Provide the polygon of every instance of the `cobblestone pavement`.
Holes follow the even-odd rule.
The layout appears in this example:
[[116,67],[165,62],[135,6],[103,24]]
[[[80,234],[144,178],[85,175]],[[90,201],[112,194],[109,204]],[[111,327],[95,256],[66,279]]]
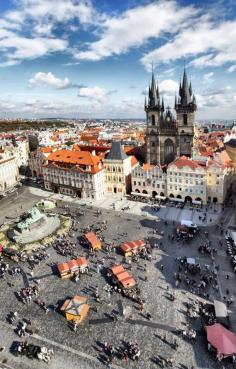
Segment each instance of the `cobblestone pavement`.
[[163,205],[157,213],[152,206],[139,201],[131,201],[126,197],[120,198],[119,196],[115,197],[111,195],[107,195],[100,200],[94,200],[73,198],[69,196],[51,193],[45,190],[33,187],[29,187],[30,193],[39,196],[48,198],[48,197],[54,200],[61,200],[78,205],[83,204],[92,205],[99,208],[110,210],[122,211],[122,208],[125,208],[124,213],[143,216],[147,217],[154,218],[158,217],[164,220],[169,220],[179,222],[184,219],[185,220],[190,220],[197,224],[201,226],[207,226],[216,223],[221,215],[221,205],[216,204],[212,204],[208,209],[206,218],[203,222],[199,217],[206,211],[206,207],[204,206],[199,210],[190,210],[188,205],[185,205],[184,209],[177,208],[173,207],[168,207]]
[[[197,368],[219,369],[224,368],[207,353],[205,336],[199,330],[195,345],[176,336],[176,329],[184,329],[193,325],[186,317],[186,309],[184,303],[196,299],[196,295],[190,293],[184,283],[175,289],[173,274],[179,268],[175,258],[182,256],[193,256],[203,265],[212,263],[210,257],[198,254],[198,245],[206,239],[203,231],[189,244],[184,244],[168,240],[168,235],[172,234],[174,225],[171,221],[167,226],[161,219],[152,219],[141,216],[105,210],[98,216],[95,209],[86,207],[80,207],[86,215],[78,217],[79,231],[75,233],[74,238],[77,242],[75,256],[88,256],[87,250],[79,244],[78,240],[81,234],[81,228],[107,220],[107,229],[102,232],[106,243],[114,241],[116,246],[125,241],[148,237],[152,244],[162,242],[160,249],[154,249],[152,261],[141,260],[137,263],[132,264],[131,272],[138,282],[141,289],[141,295],[146,301],[144,312],[140,312],[135,303],[117,294],[112,294],[110,298],[103,288],[106,282],[103,273],[97,273],[96,266],[104,258],[105,268],[116,262],[120,262],[122,258],[118,253],[107,254],[104,250],[100,251],[94,256],[89,256],[91,271],[89,275],[83,275],[77,284],[70,280],[61,280],[50,264],[71,259],[57,254],[54,249],[49,248],[50,258],[35,267],[33,277],[27,274],[28,282],[32,284],[34,279],[40,279],[40,299],[50,306],[62,302],[65,298],[80,294],[87,296],[91,307],[89,317],[81,324],[76,333],[70,330],[64,317],[58,312],[50,311],[47,315],[36,303],[22,304],[17,300],[15,292],[24,286],[24,281],[21,275],[16,277],[8,275],[4,279],[0,279],[0,345],[5,347],[4,353],[0,353],[0,362],[4,361],[6,367],[17,369],[38,369],[45,368],[45,364],[25,358],[17,358],[9,353],[9,348],[13,340],[19,340],[12,328],[6,321],[6,317],[9,311],[18,311],[19,317],[31,319],[35,334],[27,340],[40,344],[44,344],[54,349],[55,355],[48,367],[49,369],[72,368],[86,369],[98,368],[104,368],[100,346],[101,342],[113,343],[117,348],[124,341],[138,342],[141,349],[141,356],[139,362],[130,362],[128,365],[116,358],[111,368],[120,369],[127,367],[151,369],[158,368],[157,357],[174,358],[174,368],[189,368],[193,365]],[[218,277],[222,286],[218,294],[213,288],[208,291],[210,300],[215,298],[220,299],[224,293],[227,284],[231,294],[236,297],[235,278],[232,272],[228,258],[225,253],[225,247],[219,247],[219,241],[223,236],[213,227],[203,228],[209,232],[212,243],[219,250],[214,262],[220,265],[220,271]],[[118,315],[118,321],[112,321],[109,316],[114,312],[119,312],[120,300],[124,306],[131,306],[131,315],[127,318]],[[176,299],[174,303],[168,299],[167,286],[171,292],[174,288],[176,292]],[[101,296],[101,305],[94,300],[94,290],[97,285]],[[178,339],[179,347],[177,351],[172,348],[173,339]],[[22,267],[26,273],[30,272],[28,264],[23,263]],[[164,232],[164,237],[153,233],[153,229]],[[148,311],[153,316],[149,322],[145,316]],[[226,273],[230,273],[230,279],[226,281]],[[194,326],[200,327],[199,322],[193,322]],[[164,342],[163,337],[165,333],[168,343]],[[147,272],[143,271],[147,263]],[[235,310],[234,304],[232,310],[233,314]],[[10,288],[9,283],[14,284]]]

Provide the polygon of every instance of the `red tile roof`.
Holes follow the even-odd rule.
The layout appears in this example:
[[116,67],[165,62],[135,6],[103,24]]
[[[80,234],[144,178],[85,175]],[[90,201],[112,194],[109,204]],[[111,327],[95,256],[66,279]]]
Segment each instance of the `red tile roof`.
[[185,156],[180,156],[182,157],[178,158],[168,165],[170,166],[175,165],[178,169],[182,168],[186,166],[189,167],[194,170],[201,167],[197,162]]

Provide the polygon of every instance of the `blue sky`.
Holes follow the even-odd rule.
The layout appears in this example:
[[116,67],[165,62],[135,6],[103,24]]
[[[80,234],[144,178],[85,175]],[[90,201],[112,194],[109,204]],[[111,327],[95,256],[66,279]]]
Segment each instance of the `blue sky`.
[[58,116],[82,118],[87,117],[110,118],[144,118],[143,108],[144,98],[150,78],[152,62],[160,90],[167,104],[173,107],[175,94],[178,90],[178,84],[185,64],[197,98],[198,110],[197,119],[236,119],[236,9],[234,0],[206,1],[175,0],[166,1],[130,0],[5,0],[0,2],[0,83],[1,87],[0,117],[53,117]]

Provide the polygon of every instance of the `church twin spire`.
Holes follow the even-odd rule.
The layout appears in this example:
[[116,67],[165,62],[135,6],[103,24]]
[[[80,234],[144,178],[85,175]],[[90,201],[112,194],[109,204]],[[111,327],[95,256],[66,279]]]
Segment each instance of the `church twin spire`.
[[196,105],[196,100],[195,96],[192,91],[192,86],[191,82],[189,83],[188,84],[188,79],[185,67],[184,70],[184,72],[182,81],[182,85],[180,81],[179,88],[179,95],[178,102],[176,97],[175,102],[175,108],[179,105],[183,107],[185,106],[189,106],[189,104]]
[[164,106],[164,101],[163,96],[161,101],[158,86],[156,83],[154,75],[154,73],[152,70],[152,74],[151,85],[149,85],[148,94],[148,102],[145,96],[145,103],[144,108],[145,110],[150,109],[154,109],[152,108],[162,111],[164,111],[165,107]]
[[[174,104],[175,109],[181,106],[182,107],[192,105],[195,111],[196,109],[196,99],[194,94],[193,94],[191,81],[189,84],[186,70],[184,67],[184,71],[182,81],[179,85],[179,94],[178,99],[175,95],[175,106]],[[161,102],[158,86],[156,83],[153,70],[152,69],[152,74],[151,85],[149,85],[148,96],[148,101],[145,96],[145,99],[144,110],[151,109],[156,109],[163,112],[164,112],[165,109],[163,96]]]

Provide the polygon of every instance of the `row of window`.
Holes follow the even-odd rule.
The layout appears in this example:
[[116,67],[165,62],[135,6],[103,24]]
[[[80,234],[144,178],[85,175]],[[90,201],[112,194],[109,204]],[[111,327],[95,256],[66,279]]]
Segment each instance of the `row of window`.
[[[183,182],[187,184],[190,183],[188,184],[195,185],[204,185],[204,182],[202,181],[200,182],[196,180],[195,182],[192,180],[188,181],[190,180],[183,179]],[[177,179],[177,178],[174,179],[170,178],[169,181],[172,182],[172,181],[175,182],[182,183],[182,179],[181,178]]]
[[105,166],[106,171],[109,172],[114,172],[123,173],[123,168],[121,167],[113,167]]
[[189,173],[177,172],[179,173],[175,172],[168,172],[169,175],[182,176],[199,178],[203,178],[204,176],[202,175]]
[[108,182],[112,182],[110,181],[115,182],[122,182],[122,179],[124,178],[118,177],[113,176],[115,177],[113,177],[107,176],[106,179]]
[[53,175],[62,176],[70,177],[72,176],[80,178],[81,177],[86,177],[91,178],[92,176],[92,174],[88,173],[83,173],[72,171],[51,170],[46,168],[45,170],[44,168],[44,173]]
[[202,190],[197,190],[195,187],[194,189],[190,188],[183,188],[179,187],[179,188],[176,186],[171,186],[170,185],[169,190],[173,190],[181,192],[188,192],[198,194],[202,194],[205,192]]
[[[152,187],[160,188],[165,189],[165,185],[163,184],[158,183],[154,182],[152,182]],[[133,181],[133,185],[136,186],[136,185],[139,186],[145,186],[147,185],[146,182],[141,182]]]

